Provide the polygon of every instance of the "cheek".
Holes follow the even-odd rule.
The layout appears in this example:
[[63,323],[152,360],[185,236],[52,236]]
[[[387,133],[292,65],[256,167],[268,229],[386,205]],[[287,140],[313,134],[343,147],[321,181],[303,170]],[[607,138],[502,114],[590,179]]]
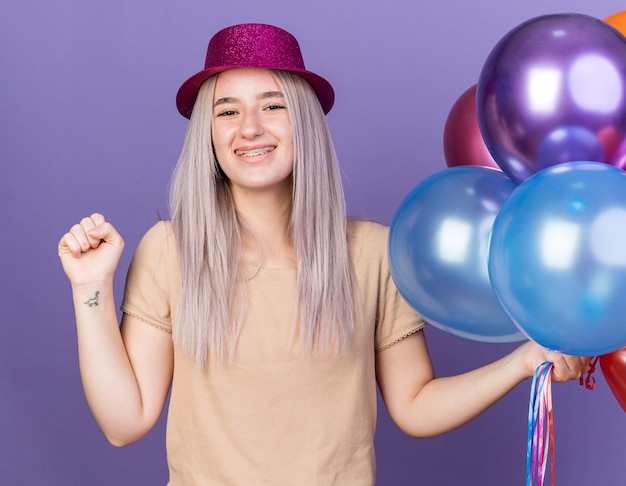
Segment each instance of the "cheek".
[[228,146],[226,134],[222,131],[218,130],[212,130],[212,143],[213,151],[217,159],[220,160],[220,156],[222,156],[226,154],[228,150]]
[[290,127],[282,129],[281,138],[285,146],[290,148],[292,151],[294,146],[295,145],[293,132]]
[[213,144],[213,153],[218,162],[224,160],[223,154],[223,150],[220,149],[219,145]]

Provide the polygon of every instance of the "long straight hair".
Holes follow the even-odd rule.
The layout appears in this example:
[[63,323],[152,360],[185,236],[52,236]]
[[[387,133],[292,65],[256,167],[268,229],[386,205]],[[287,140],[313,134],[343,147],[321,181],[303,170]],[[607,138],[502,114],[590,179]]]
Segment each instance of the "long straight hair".
[[[170,193],[172,225],[176,239],[181,277],[180,297],[174,317],[173,338],[194,361],[199,369],[205,368],[209,360],[221,361],[233,355],[245,316],[246,300],[246,277],[239,262],[243,236],[247,231],[234,206],[229,182],[215,157],[212,145],[212,107],[217,74],[202,85],[191,117],[181,154],[173,175]],[[296,316],[294,334],[298,334],[308,352],[323,351],[339,352],[347,346],[353,334],[355,317],[354,274],[348,248],[348,225],[339,165],[323,111],[311,86],[299,76],[283,71],[272,71],[284,95],[292,127],[294,142],[294,167],[292,177],[292,210],[289,229],[297,262]]]

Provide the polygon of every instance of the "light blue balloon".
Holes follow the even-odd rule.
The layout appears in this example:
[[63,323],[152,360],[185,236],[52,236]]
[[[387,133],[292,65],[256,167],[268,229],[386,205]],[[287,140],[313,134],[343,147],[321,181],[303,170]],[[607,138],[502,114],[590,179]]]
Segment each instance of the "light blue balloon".
[[488,268],[494,291],[503,307],[518,327],[531,339],[547,348],[573,355],[591,356],[609,353],[626,345],[626,173],[620,169],[599,162],[569,162],[542,170],[520,184],[503,205],[493,225]]
[[525,339],[500,306],[492,290],[488,273],[488,244],[493,222],[500,208],[516,186],[506,175],[496,169],[474,166],[456,166],[434,174],[415,187],[404,199],[395,213],[390,229],[389,244],[389,260],[393,279],[406,301],[432,325],[453,335],[481,342],[510,342]]

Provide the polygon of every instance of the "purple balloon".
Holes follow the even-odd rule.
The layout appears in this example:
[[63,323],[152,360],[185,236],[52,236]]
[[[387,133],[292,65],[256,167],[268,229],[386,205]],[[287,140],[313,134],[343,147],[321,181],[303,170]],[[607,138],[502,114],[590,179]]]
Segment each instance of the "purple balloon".
[[548,167],[559,164],[574,161],[605,161],[605,150],[599,138],[591,131],[585,128],[579,127],[560,127],[548,134],[539,146],[537,156],[537,168],[541,170]]
[[519,183],[543,168],[562,163],[578,161],[612,162],[606,157],[615,149],[603,145],[607,131],[615,133],[620,141],[624,139],[626,132],[626,40],[622,34],[602,20],[580,14],[557,14],[538,17],[525,22],[512,30],[497,43],[482,68],[477,86],[477,113],[480,129],[488,149],[500,167],[512,180]]

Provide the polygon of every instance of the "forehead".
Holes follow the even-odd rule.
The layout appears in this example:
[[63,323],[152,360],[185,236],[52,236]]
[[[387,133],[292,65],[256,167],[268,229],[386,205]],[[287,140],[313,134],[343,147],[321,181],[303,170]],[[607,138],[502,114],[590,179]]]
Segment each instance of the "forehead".
[[278,83],[275,77],[270,70],[258,68],[235,68],[219,73],[217,76],[215,88],[215,97],[219,98],[223,96],[234,96],[237,92],[254,94],[269,91],[280,91]]

